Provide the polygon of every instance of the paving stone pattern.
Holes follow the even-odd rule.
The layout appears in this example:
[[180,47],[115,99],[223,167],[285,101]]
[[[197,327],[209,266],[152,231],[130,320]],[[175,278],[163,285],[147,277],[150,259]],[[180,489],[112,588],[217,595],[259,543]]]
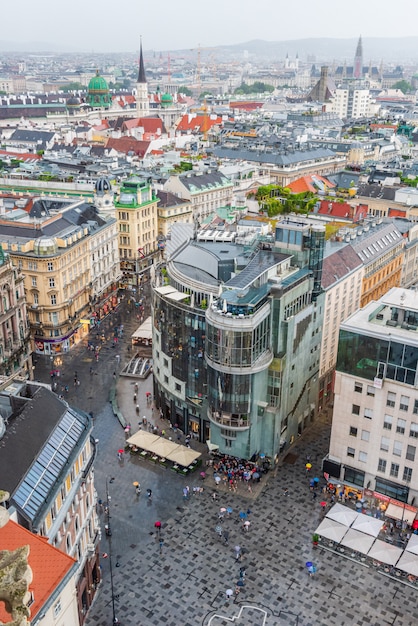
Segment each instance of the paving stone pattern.
[[[94,435],[99,440],[95,471],[95,480],[98,497],[105,500],[108,481],[112,535],[111,546],[103,531],[101,553],[111,552],[115,596],[115,614],[122,626],[337,626],[341,625],[404,626],[418,624],[417,591],[361,565],[321,548],[313,549],[310,537],[322,518],[320,497],[313,501],[308,478],[320,474],[320,462],[327,449],[330,427],[325,418],[317,423],[289,450],[287,460],[250,494],[242,485],[235,494],[215,485],[210,475],[203,482],[198,475],[183,477],[126,453],[120,463],[116,451],[125,444],[125,434],[113,414],[108,401],[108,392],[116,368],[115,353],[121,354],[121,367],[129,355],[130,335],[138,325],[135,310],[130,311],[125,298],[119,310],[103,323],[108,335],[98,363],[93,362],[84,342],[64,357],[61,384],[69,383],[68,402],[95,414]],[[135,431],[143,415],[160,427],[168,428],[146,402],[145,392],[152,391],[152,378],[141,383],[138,396],[139,417],[133,401],[134,380],[119,377],[118,398],[121,409]],[[109,564],[110,558],[102,560],[103,583],[86,620],[86,626],[109,626],[113,620]],[[36,365],[36,378],[49,382],[50,361],[42,357]],[[112,348],[112,327],[122,322],[126,325],[124,337],[116,349]],[[228,601],[225,593],[230,587],[234,592],[242,565],[246,567],[245,586]],[[204,486],[204,493],[183,501],[183,486]],[[249,533],[244,532],[238,513],[251,509]],[[227,546],[214,529],[219,525],[230,534]],[[304,564],[313,560],[318,570],[311,579]],[[162,521],[162,550],[154,527],[156,520]],[[231,517],[218,518],[220,507],[233,507]],[[313,467],[310,477],[305,476],[306,457],[309,453]],[[235,561],[235,545],[242,546],[242,561]],[[73,387],[72,381],[75,369],[81,381],[80,387]],[[142,494],[136,497],[133,481],[141,482]],[[147,501],[145,492],[148,487],[153,491],[152,501]],[[192,447],[203,451],[205,447],[192,440]],[[214,502],[211,495],[216,490],[220,499]],[[103,511],[100,515],[103,528],[105,521]],[[283,495],[287,486],[290,495]],[[95,373],[88,374],[92,365]]]

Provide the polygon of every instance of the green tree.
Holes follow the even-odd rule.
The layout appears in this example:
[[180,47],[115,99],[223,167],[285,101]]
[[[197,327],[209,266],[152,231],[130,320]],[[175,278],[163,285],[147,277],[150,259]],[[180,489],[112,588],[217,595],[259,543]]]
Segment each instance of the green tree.
[[86,89],[86,87],[80,83],[78,82],[73,82],[66,85],[60,87],[59,91],[67,93],[73,91],[82,91]]
[[393,89],[397,89],[401,90],[404,94],[408,93],[412,91],[412,87],[410,83],[408,81],[404,80],[400,80],[393,84]]
[[190,97],[193,95],[191,90],[186,86],[183,85],[178,88],[178,93],[184,94],[186,96]]
[[256,81],[251,85],[249,85],[244,82],[237,88],[235,89],[234,94],[241,95],[245,95],[249,94],[269,92],[270,93],[274,91],[274,86],[265,83],[260,81]]

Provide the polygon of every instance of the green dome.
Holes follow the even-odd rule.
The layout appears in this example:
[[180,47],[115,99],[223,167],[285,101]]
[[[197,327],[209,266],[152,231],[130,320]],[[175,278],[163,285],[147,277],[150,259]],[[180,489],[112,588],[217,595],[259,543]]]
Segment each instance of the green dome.
[[97,93],[108,93],[109,89],[108,85],[105,79],[99,75],[99,71],[97,69],[96,74],[90,81],[88,87],[88,92],[96,94]]
[[88,87],[88,93],[87,100],[89,105],[93,108],[109,108],[111,104],[111,97],[109,94],[109,88],[107,83],[105,79],[99,75],[99,71],[97,69],[96,74],[90,81]]
[[173,103],[173,99],[172,95],[168,93],[164,93],[161,97],[161,105],[164,106],[168,106],[172,104]]

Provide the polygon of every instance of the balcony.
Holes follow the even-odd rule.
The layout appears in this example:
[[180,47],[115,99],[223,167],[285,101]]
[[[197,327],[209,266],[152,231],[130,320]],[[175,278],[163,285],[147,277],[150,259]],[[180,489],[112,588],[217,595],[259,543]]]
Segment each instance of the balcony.
[[208,417],[211,422],[220,426],[227,428],[232,428],[238,431],[244,431],[249,429],[251,425],[250,420],[248,414],[235,414],[212,410],[208,409]]

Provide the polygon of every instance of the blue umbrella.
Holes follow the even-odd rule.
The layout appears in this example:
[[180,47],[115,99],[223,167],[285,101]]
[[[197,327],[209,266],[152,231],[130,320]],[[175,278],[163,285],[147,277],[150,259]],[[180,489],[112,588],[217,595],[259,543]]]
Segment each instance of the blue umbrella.
[[230,514],[233,512],[233,511],[232,507],[227,507],[227,513]]
[[309,561],[307,562],[306,563],[306,567],[308,567],[308,568],[313,566],[313,563]]
[[263,453],[262,453],[259,455],[261,459],[264,459],[265,458],[265,454]]
[[315,483],[314,479],[311,479],[310,482],[310,486],[313,487]]
[[240,519],[244,520],[245,518],[246,520],[247,514],[245,512],[241,511],[239,514]]
[[319,483],[319,479],[320,478],[316,477],[313,479],[315,483]]
[[238,580],[236,584],[237,584],[237,586],[243,587],[245,583],[244,582],[241,578],[240,580]]

